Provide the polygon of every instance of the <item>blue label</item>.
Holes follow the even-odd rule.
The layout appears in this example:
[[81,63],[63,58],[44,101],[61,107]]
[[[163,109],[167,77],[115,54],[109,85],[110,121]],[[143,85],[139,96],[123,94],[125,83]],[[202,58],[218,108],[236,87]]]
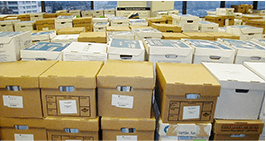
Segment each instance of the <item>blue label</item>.
[[221,39],[224,41],[232,45],[237,48],[248,49],[252,49],[257,48],[255,49],[265,50],[264,48],[258,45],[248,41],[235,40],[229,39]]
[[13,37],[20,34],[25,33],[23,32],[0,32],[0,37]]
[[190,136],[178,136],[178,139],[181,140],[191,140],[193,138]]
[[31,36],[37,36],[41,35],[50,34],[54,32],[55,31],[50,31],[48,32],[42,32],[32,33]]
[[137,49],[141,49],[140,44],[138,40],[121,39],[113,39],[111,43],[111,47],[127,48]]
[[246,134],[231,134],[230,137],[243,137],[244,139],[245,135]]
[[154,46],[167,47],[178,47],[185,48],[189,48],[189,46],[188,46],[181,41],[179,40],[169,40],[153,39],[147,39],[147,41],[150,46]]
[[68,44],[56,43],[43,42],[40,42],[36,43],[29,47],[23,50],[30,50],[45,51],[53,51],[60,52],[65,49],[65,48],[69,46],[69,42]]
[[223,49],[232,50],[232,49],[219,43],[219,42],[214,41],[198,40],[186,39],[184,40],[196,47],[203,48],[217,49],[221,49],[221,48]]

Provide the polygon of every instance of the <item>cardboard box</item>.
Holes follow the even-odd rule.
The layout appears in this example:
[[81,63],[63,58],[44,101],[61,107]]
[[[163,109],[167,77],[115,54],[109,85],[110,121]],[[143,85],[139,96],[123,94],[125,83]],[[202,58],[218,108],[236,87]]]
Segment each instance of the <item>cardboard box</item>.
[[259,77],[243,66],[239,64],[234,64],[202,63],[213,75],[221,84],[221,89],[220,96],[217,101],[216,111],[215,114],[215,118],[220,119],[234,119],[241,120],[239,119],[248,120],[254,120],[258,119],[258,118],[264,95],[265,85],[264,87],[265,82]]
[[47,19],[37,20],[36,23],[36,29],[39,30],[51,30],[55,29],[55,18],[45,18]]
[[104,9],[104,14],[111,14],[115,15],[115,9],[106,9],[105,11]]
[[20,50],[25,48],[29,46],[31,43],[31,35],[29,31],[25,32],[0,32],[0,42],[1,46],[0,51],[0,62],[13,61],[17,61],[20,59],[19,52]]
[[82,18],[83,17],[92,17],[93,16],[91,11],[81,11]]
[[17,118],[0,118],[0,129],[1,139],[4,140],[47,140],[46,131],[44,121],[43,119],[31,119],[23,118],[25,119]]
[[[200,64],[190,64],[168,63],[163,63],[159,62],[156,66],[156,74],[157,78],[156,83],[156,100],[160,107],[161,118],[163,123],[169,123],[173,124],[180,123],[212,123],[213,121],[217,98],[220,93],[220,85],[218,81],[211,75],[206,68]],[[179,75],[173,75],[172,71],[173,72]]]
[[116,38],[117,39],[127,39],[134,40],[135,36],[133,32],[129,31],[108,31],[107,34],[107,40],[110,41],[110,39]]
[[133,14],[136,13],[138,13],[140,19],[141,18],[146,18],[150,17],[150,7],[116,7],[116,16],[128,17]]
[[17,19],[19,19],[21,21],[31,21],[30,18],[30,14],[19,14],[21,15],[17,15]]
[[92,43],[76,42],[72,42],[65,50],[64,48],[63,55],[63,61],[106,61],[107,59],[107,55],[106,50],[107,46],[106,44]]
[[194,39],[203,40],[207,40],[214,41],[214,37],[206,33],[196,32],[184,32],[183,34],[187,35],[188,37],[189,35],[189,39]]
[[92,18],[92,25],[93,25],[98,22],[108,22],[108,18]]
[[31,33],[31,36],[32,42],[38,42],[43,41],[41,42],[45,41],[50,42],[52,38],[54,38],[56,35],[56,31],[39,31],[37,32]]
[[70,28],[73,27],[73,19],[75,19],[75,16],[59,16],[59,18],[58,16],[56,20],[55,18],[55,29],[58,29],[70,27]]
[[194,16],[190,15],[172,15],[173,19],[173,20],[172,24],[180,26],[184,32],[188,32],[192,30],[196,30],[197,31],[199,27],[199,17]]
[[246,25],[248,25],[256,27],[263,28],[263,34],[265,34],[265,20],[263,19],[254,19],[252,20],[248,20],[246,23]]
[[206,21],[200,21],[199,24],[199,30],[202,32],[218,32],[218,28],[220,26],[216,23],[214,23]]
[[99,140],[99,118],[92,119],[81,117],[48,117],[44,119],[46,124],[47,134],[48,140],[79,140],[83,141],[88,140]]
[[147,1],[118,1],[117,3],[117,7],[147,7],[148,5]]
[[131,30],[136,29],[154,29],[150,26],[129,26],[129,27]]
[[108,25],[109,27],[109,22],[98,22],[94,24],[93,27],[93,31],[96,32],[106,32]]
[[162,32],[166,32],[177,33],[181,33],[181,27],[177,26],[179,25],[165,24],[152,24],[151,26],[156,29]]
[[161,24],[166,24],[167,19],[164,17],[156,17],[152,18],[147,18],[146,20],[148,21],[148,25],[151,26],[153,22],[154,23]]
[[132,29],[132,31],[135,35],[135,40],[141,40],[147,38],[145,39],[149,38],[156,39],[161,39],[162,37],[162,32],[158,31],[160,30],[154,29]]
[[223,43],[229,46],[237,51],[235,58],[235,64],[241,64],[245,61],[250,62],[265,62],[265,49],[264,47],[249,41],[234,40],[230,39],[218,39],[218,41]]
[[79,62],[71,61],[61,61],[52,67],[40,76],[40,84],[42,99],[43,113],[44,117],[53,116],[66,116],[85,117],[96,118],[96,76],[103,64],[103,62],[89,61],[77,61]]
[[225,22],[225,26],[229,26],[234,25],[234,21],[235,17],[233,16],[224,16]]
[[20,55],[23,61],[24,60],[57,60],[62,61],[62,50],[63,50],[70,44],[57,43],[41,42],[37,42],[29,47],[24,49],[20,51]]
[[172,11],[168,11],[168,13],[167,11],[168,15],[178,15],[179,14],[179,10],[174,10]]
[[194,50],[193,48],[192,48],[180,41],[174,40],[170,40],[152,39],[145,39],[144,42],[145,47],[148,61],[156,63],[157,62],[166,62],[185,63],[192,63],[192,58]]
[[212,139],[217,140],[258,140],[264,126],[264,123],[259,120],[218,120],[216,119],[213,126],[214,138]]
[[211,132],[212,124],[210,123],[200,123],[194,124],[196,123],[182,124],[175,124],[163,123],[161,119],[160,118],[158,125],[159,123],[159,134],[160,138],[159,141],[172,140],[187,140],[191,141],[196,140],[203,140],[208,141],[210,134],[211,136]]
[[99,18],[103,18],[104,14],[103,13],[104,10],[91,10],[89,11],[82,11],[82,17],[88,17]]
[[49,68],[57,62],[55,61],[15,61],[17,62],[0,63],[1,67],[0,74],[4,77],[1,77],[0,92],[0,113],[1,117],[9,117],[30,118],[42,118],[42,108],[40,98],[39,81],[38,77]]
[[108,26],[106,31],[130,31],[129,27],[122,27],[116,26],[118,27],[114,26],[116,27],[110,26]]
[[[51,42],[56,43],[67,43],[78,42],[79,34],[66,34],[62,35],[56,35],[51,41]],[[84,33],[86,32],[81,32]]]
[[18,18],[16,17],[7,17],[3,19],[5,20],[3,21],[10,20],[18,20]]
[[244,62],[243,65],[257,75],[264,80],[265,80],[265,62]]
[[57,13],[57,15],[56,13],[57,17],[62,16],[73,16],[72,13]]
[[216,8],[216,15],[230,16],[234,16],[234,8]]
[[226,32],[229,33],[240,36],[240,40],[249,40],[253,38],[261,38],[263,32],[263,28],[257,28],[257,27],[242,25],[244,26],[227,26],[226,28]]
[[43,14],[45,13],[31,13],[30,15],[30,19],[31,21],[36,20],[34,21],[39,20],[43,19]]
[[104,18],[108,18],[113,17],[116,15],[114,14],[104,14]]
[[211,15],[207,15],[206,17],[205,15],[205,20],[208,21],[216,23],[220,24],[219,25],[219,27],[224,27],[225,23],[225,20],[223,16]]
[[154,86],[154,81],[153,66],[151,62],[126,61],[121,61],[107,60],[107,61],[97,76],[98,96],[98,115],[105,117],[112,117],[135,118],[151,118],[152,102],[152,94]]
[[112,26],[127,27],[129,26],[129,19],[125,17],[119,16],[115,16],[117,17],[110,17],[109,19],[111,27]]
[[144,19],[129,19],[129,25],[132,26],[148,26],[148,22]]
[[254,38],[250,40],[253,42],[259,44],[263,46],[265,46],[265,39],[256,39]]
[[155,17],[157,13],[157,11],[170,11],[174,10],[174,1],[151,1],[150,5],[151,11],[151,17]]
[[0,21],[0,32],[13,32],[14,30],[14,26],[12,22],[10,21]]
[[216,41],[195,40],[190,39],[180,39],[195,49],[193,60],[194,65],[195,64],[199,64],[203,62],[211,62],[228,63],[234,63],[235,56],[236,54],[236,50],[233,49],[228,46]]
[[242,20],[236,19],[234,19],[234,26],[238,26],[242,25]]
[[164,12],[157,12],[157,17],[161,17],[163,15],[168,15],[168,12],[166,11],[162,11]]
[[57,31],[58,36],[59,35],[70,34],[80,34],[81,32],[85,32],[85,27],[72,27],[74,28],[70,27],[72,28],[62,28]]
[[220,32],[210,32],[206,33],[208,34],[213,37],[214,37],[215,42],[218,38],[229,39],[234,39],[238,40],[241,38],[238,36],[233,34]]
[[162,33],[162,39],[175,40],[181,40],[183,38],[187,39],[190,38],[190,37],[182,33]]
[[78,38],[78,42],[89,42],[102,43],[106,43],[106,33],[104,32],[83,32],[81,33],[80,33]]
[[92,22],[92,18],[90,17],[84,17],[80,18],[77,18],[73,19],[73,26],[76,27],[85,27],[85,31],[92,32],[92,26],[93,26],[91,22]]
[[[218,30],[219,33],[226,33],[226,27],[219,27]],[[216,38],[216,40],[217,40],[217,39]]]
[[57,10],[56,13],[68,13],[68,10]]
[[108,44],[108,52],[107,50],[108,55],[108,59],[117,60],[123,60],[140,61],[144,61],[145,51],[142,41],[129,39],[123,39],[111,38]]
[[71,14],[77,17],[80,17],[81,15],[81,10],[69,10],[69,13],[73,13]]
[[103,140],[154,140],[154,136],[156,124],[156,121],[154,115],[152,118],[127,118],[107,117],[102,117],[101,122],[102,134]]
[[43,16],[43,18],[57,18],[57,14],[55,13],[44,13]]
[[36,21],[25,21],[23,22],[18,22],[14,24],[15,28],[16,33],[17,32],[26,31],[33,31],[34,30],[35,22]]

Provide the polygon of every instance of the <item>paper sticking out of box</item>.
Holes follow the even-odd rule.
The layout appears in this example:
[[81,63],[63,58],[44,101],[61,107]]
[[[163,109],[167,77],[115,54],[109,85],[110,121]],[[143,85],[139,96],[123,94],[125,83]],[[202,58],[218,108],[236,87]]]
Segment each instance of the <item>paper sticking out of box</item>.
[[156,29],[132,29],[132,31],[135,35],[135,40],[141,40],[145,38],[148,39],[150,38],[155,39],[161,39],[162,37],[162,32],[161,32]]
[[107,45],[106,44],[94,43],[76,42],[72,42],[67,48],[63,50],[63,61],[105,61],[107,60],[107,56],[106,49]]
[[21,56],[22,60],[57,60],[62,61],[62,51],[70,44],[58,43],[41,42],[37,42],[29,47],[20,51]]
[[148,22],[144,19],[129,19],[129,25],[132,26],[148,26]]
[[66,35],[67,34],[63,35],[57,35],[53,38],[52,38],[51,42],[58,43],[65,43],[78,42],[78,40],[79,34],[70,34]]
[[33,42],[37,42],[44,41],[50,42],[52,38],[54,38],[56,35],[56,31],[40,31],[38,32],[32,33],[31,36]]
[[107,38],[108,42],[111,38],[124,39],[129,39],[134,40],[134,33],[133,33],[130,31],[108,31],[107,34]]
[[105,32],[106,31],[108,26],[109,26],[109,22],[98,22],[94,24],[93,27],[93,31],[96,32]]
[[218,32],[218,30],[219,24],[211,22],[205,21],[200,21],[199,24],[199,30],[202,32]]

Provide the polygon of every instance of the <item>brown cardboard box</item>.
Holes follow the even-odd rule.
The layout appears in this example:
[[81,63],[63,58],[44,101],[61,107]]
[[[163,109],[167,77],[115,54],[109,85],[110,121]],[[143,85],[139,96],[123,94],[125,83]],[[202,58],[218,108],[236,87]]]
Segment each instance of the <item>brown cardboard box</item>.
[[[61,61],[52,67],[40,76],[40,85],[42,97],[43,111],[44,117],[51,116],[76,116],[85,117],[96,118],[96,76],[104,63],[100,61]],[[74,87],[73,89],[69,88],[61,88],[59,87],[70,86]]]
[[92,119],[80,117],[48,117],[44,119],[45,123],[45,126],[47,130],[47,136],[48,140],[58,140],[62,141],[69,140],[73,140],[90,141],[88,140],[94,141],[92,140],[96,141],[100,138],[98,133],[99,129],[99,118]]
[[165,17],[155,17],[151,18],[147,18],[146,20],[148,21],[148,25],[151,26],[153,22],[154,23],[161,24],[166,24],[167,20]]
[[151,26],[156,29],[162,32],[166,32],[177,33],[181,33],[181,27],[177,26],[178,25],[166,24],[157,24],[153,23]]
[[20,19],[20,21],[30,21],[30,14],[21,14],[17,16],[17,19]]
[[72,27],[70,28],[62,28],[57,31],[57,35],[70,34],[80,34],[81,32],[85,32],[85,27]]
[[243,4],[239,5],[238,6],[238,12],[240,13],[247,14],[251,13],[252,10],[253,12],[253,5]]
[[219,25],[219,27],[223,27],[225,25],[225,21],[224,16],[209,15],[207,15],[206,17],[205,15],[205,20],[208,21],[216,23],[220,24]]
[[[25,118],[23,117],[30,118],[43,118],[42,112],[41,97],[39,86],[39,76],[56,63],[58,61],[19,61],[15,62],[10,62],[0,63],[0,106],[0,117],[18,117]],[[8,86],[15,86],[11,88]]]
[[103,67],[99,73],[97,77],[98,97],[98,112],[99,116],[113,117],[138,118],[151,118],[152,96],[152,92],[154,87],[154,83],[153,64],[150,62],[128,61],[124,61],[108,60]]
[[237,13],[238,11],[238,5],[231,5],[231,8],[234,8],[234,12]]
[[152,29],[152,27],[150,26],[129,26],[130,29]]
[[234,25],[234,21],[235,17],[233,16],[223,16],[224,20],[227,20],[228,18],[228,22],[229,26],[232,25]]
[[91,22],[92,22],[92,17],[84,17],[80,18],[77,18],[73,19],[73,26],[76,27],[85,27],[86,29],[86,31],[92,32],[92,30],[93,26]]
[[106,31],[130,31],[129,27],[125,27],[113,26],[108,26]]
[[57,18],[59,16],[71,16],[73,14],[71,13],[56,13]]
[[51,30],[55,29],[55,19],[57,18],[47,18],[40,20],[36,20],[36,29],[39,30]]
[[239,36],[228,33],[218,32],[209,32],[205,34],[208,34],[213,37],[214,37],[214,39],[216,42],[218,38],[234,39],[238,40],[241,38]]
[[57,18],[57,14],[55,13],[44,13],[43,16],[43,18]]
[[156,125],[156,121],[154,116],[151,118],[127,118],[107,117],[102,117],[101,121],[102,135],[102,139],[105,140],[115,140],[124,139],[131,140],[129,139],[142,140],[154,140],[154,134]]
[[189,39],[190,37],[182,33],[162,33],[162,39],[168,39],[177,40],[181,40],[182,38]]
[[15,17],[8,17],[4,18],[4,20],[17,20],[19,18]]
[[216,140],[259,140],[259,137],[262,132],[264,125],[264,123],[260,120],[218,120],[216,119],[213,125],[213,132],[214,134],[213,139]]
[[263,32],[265,35],[265,20],[263,19],[254,19],[252,20],[248,20],[246,23],[246,25],[248,25],[256,27],[263,28],[264,29]]
[[208,71],[202,64],[162,63],[157,63],[156,67],[157,73],[156,90],[156,98],[161,97],[158,99],[156,99],[157,103],[161,103],[159,104],[161,111],[161,118],[164,123],[170,123],[174,124],[184,122],[182,123],[186,123],[190,122],[197,123],[202,122],[209,123],[213,122],[213,120],[217,98],[220,93],[220,85],[218,81]]
[[89,42],[102,43],[106,43],[106,37],[107,39],[106,34],[105,32],[83,32],[81,33],[80,34],[78,38],[78,42]]
[[189,35],[189,39],[196,39],[205,40],[209,40],[213,41],[216,39],[214,37],[206,33],[198,32],[184,32],[183,34],[187,35],[188,37]]
[[43,119],[30,119],[12,118],[0,118],[0,130],[1,140],[47,140],[46,131],[44,121]]
[[173,19],[171,15],[162,15],[162,17],[166,18],[167,21],[165,22],[168,24],[172,24]]

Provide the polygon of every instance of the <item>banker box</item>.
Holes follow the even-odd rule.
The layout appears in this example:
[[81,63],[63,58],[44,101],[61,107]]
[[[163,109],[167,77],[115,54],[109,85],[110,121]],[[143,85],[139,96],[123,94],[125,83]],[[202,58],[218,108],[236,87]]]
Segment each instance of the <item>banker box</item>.
[[1,77],[0,90],[0,113],[1,117],[8,117],[29,118],[43,118],[42,111],[42,107],[40,99],[41,98],[39,86],[39,76],[49,68],[57,62],[55,61],[17,61],[15,62],[11,62],[1,63],[1,68],[0,73]]
[[85,31],[91,32],[92,30],[92,25],[93,27],[92,22],[92,17],[84,17],[80,18],[77,18],[73,19],[73,27],[85,27]]
[[58,16],[56,20],[55,18],[55,29],[67,28],[68,27],[73,27],[73,19],[77,18],[74,16],[59,16],[59,18]]
[[108,25],[109,27],[109,22],[98,22],[94,24],[93,27],[93,31],[96,32],[106,32]]
[[81,16],[80,12],[81,14],[81,10],[69,10],[69,13],[73,13],[71,14],[77,17],[80,17]]
[[[214,39],[216,42],[218,38],[230,39],[234,39],[238,40],[241,38],[238,36],[233,34],[227,33],[225,31],[223,32],[207,32],[207,34],[215,38]],[[220,26],[219,30],[221,28]]]
[[45,13],[32,13],[34,14],[30,14],[30,19],[31,21],[36,20],[34,21],[39,20],[43,19],[43,14]]
[[107,61],[97,76],[98,98],[98,112],[99,116],[105,117],[138,118],[151,118],[152,102],[152,95],[154,87],[154,73],[153,66],[151,62],[128,61],[112,60],[107,60]]
[[113,38],[120,39],[127,39],[134,40],[134,33],[133,33],[130,31],[108,31],[107,34],[107,39],[108,41]]
[[190,37],[182,33],[162,33],[162,39],[175,40],[181,40],[183,38],[187,39],[190,38]]
[[257,28],[257,27],[242,25],[244,26],[227,26],[226,28],[226,32],[240,36],[240,40],[249,40],[253,38],[261,38],[263,32],[263,28]]
[[107,31],[130,31],[129,27],[125,27],[113,26],[108,26],[107,29]]
[[224,27],[225,23],[225,19],[224,16],[211,15],[207,15],[206,17],[205,15],[205,21],[209,21],[212,22],[220,24],[219,25],[219,27]]
[[104,9],[104,14],[111,14],[115,15],[115,9],[106,9],[105,11]]
[[55,29],[55,18],[45,18],[47,19],[37,20],[36,23],[36,29],[39,30],[51,30]]
[[109,19],[111,27],[112,26],[119,26],[122,27],[120,26],[127,27],[129,26],[129,19],[126,17],[118,16],[114,16],[116,17],[110,17]]
[[108,22],[108,18],[92,18],[92,23],[93,25],[98,22]]
[[17,61],[20,59],[19,52],[20,50],[25,48],[29,46],[31,43],[31,35],[29,31],[25,32],[0,32],[0,42],[1,46],[0,51],[0,62],[13,61]]
[[184,32],[195,31],[197,31],[199,27],[199,17],[194,16],[190,15],[172,15],[173,19],[173,20],[172,24],[180,26]]
[[53,116],[66,116],[85,117],[96,118],[96,76],[103,64],[103,61],[61,61],[49,69],[44,73],[40,77],[40,84],[42,99],[43,113],[44,117]]
[[216,8],[216,15],[230,16],[234,16],[234,8]]
[[236,54],[236,50],[233,49],[228,46],[216,41],[195,40],[187,39],[182,39],[182,41],[184,41],[188,45],[194,48],[195,50],[193,59],[193,63],[195,64],[199,64],[203,62],[211,62],[228,63],[234,63],[235,56]]
[[102,43],[106,43],[106,33],[104,32],[83,32],[81,33],[80,33],[78,38],[78,42],[87,42]]
[[14,23],[11,21],[0,21],[0,32],[13,32],[14,30]]
[[56,31],[39,31],[31,33],[31,36],[32,42],[41,42],[39,41],[44,42],[50,42],[52,38],[54,38],[56,35]]
[[19,14],[18,16],[17,14],[17,19],[19,19],[21,21],[31,21],[30,18],[30,14]]
[[239,119],[246,120],[254,120],[258,119],[260,110],[262,103],[264,95],[265,86],[265,82],[260,77],[253,73],[242,65],[238,64],[206,63],[202,63],[208,70],[221,84],[221,89],[220,96],[217,101],[215,116],[216,119],[230,119],[241,120]]
[[148,22],[144,19],[129,19],[129,25],[132,26],[148,26]]
[[67,43],[78,42],[78,40],[79,34],[65,34],[63,35],[56,35],[51,41],[51,42],[56,43]]
[[220,26],[216,23],[214,23],[206,21],[200,21],[199,24],[199,30],[202,32],[218,32],[218,28]]
[[213,121],[217,98],[220,94],[220,85],[218,81],[208,71],[202,64],[193,64],[171,63],[165,63],[159,62],[156,66],[156,74],[157,78],[156,83],[156,100],[160,107],[161,118],[163,123],[168,123],[172,124],[181,123],[212,123]]
[[265,46],[265,39],[257,39],[253,38],[252,40],[251,38],[251,41],[261,45],[264,46]]
[[181,33],[181,27],[177,26],[179,25],[167,24],[152,24],[151,26],[156,29],[162,32],[166,32],[177,33]]
[[33,31],[34,30],[35,22],[36,21],[25,21],[21,22],[18,22],[14,24],[15,30],[16,32],[27,31]]
[[44,13],[43,16],[43,18],[56,18],[57,16],[57,14],[55,13]]
[[106,44],[94,43],[76,42],[72,42],[67,48],[63,50],[63,61],[106,61],[107,59],[107,55],[106,50],[107,46]]
[[132,29],[132,31],[135,35],[135,40],[140,40],[152,38],[153,39],[161,39],[162,37],[162,32],[158,31],[160,30],[154,29]]
[[57,31],[58,36],[59,35],[68,34],[80,34],[81,32],[85,32],[85,27],[73,27],[69,28],[62,28]]

